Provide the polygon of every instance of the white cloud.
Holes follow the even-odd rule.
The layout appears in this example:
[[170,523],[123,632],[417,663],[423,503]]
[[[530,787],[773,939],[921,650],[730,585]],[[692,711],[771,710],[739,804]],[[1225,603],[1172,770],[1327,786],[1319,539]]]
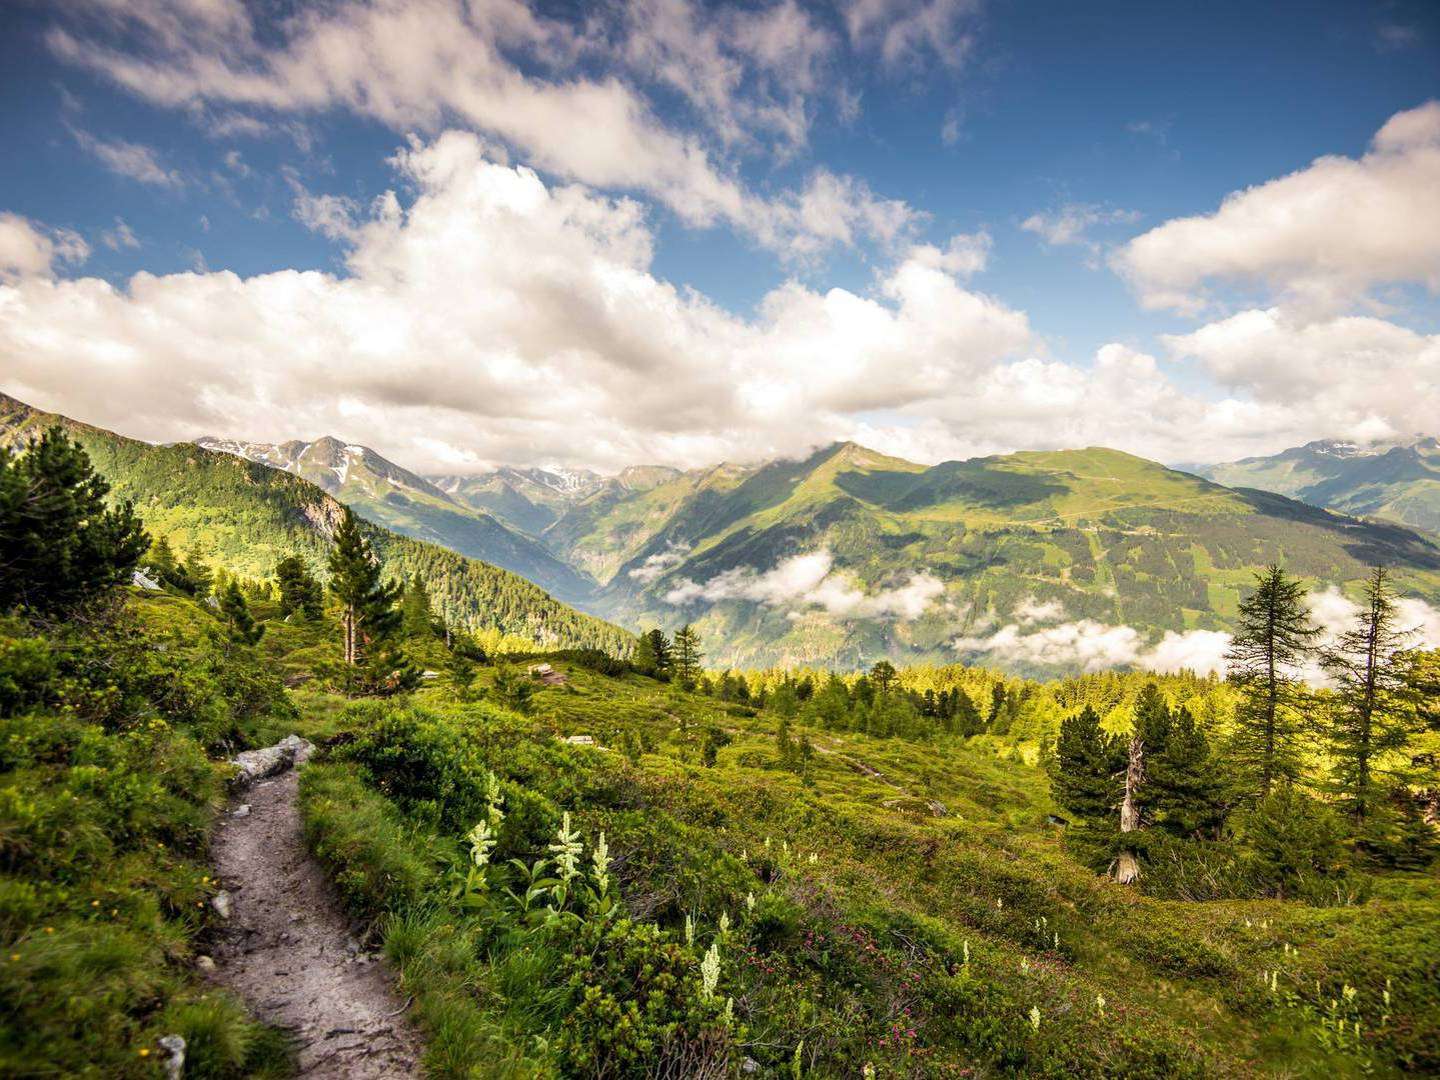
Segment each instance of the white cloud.
[[917,65],[932,57],[946,67],[958,68],[967,60],[974,47],[976,19],[980,8],[979,0],[848,0],[843,9],[846,29],[854,46],[875,50],[884,63],[893,68]]
[[1066,203],[1052,211],[1032,214],[1021,223],[1021,229],[1037,234],[1049,246],[1075,245],[1088,242],[1088,231],[1096,226],[1135,223],[1141,216],[1137,211],[1103,207],[1091,204]]
[[1188,333],[1163,339],[1173,355],[1199,361],[1216,381],[1241,393],[1254,404],[1249,411],[1254,435],[1278,449],[1315,437],[1315,433],[1364,441],[1433,431],[1440,408],[1440,335],[1424,335],[1378,318],[1357,316],[1310,321],[1296,319],[1281,308],[1246,311]]
[[[952,644],[961,656],[996,662],[1074,668],[1089,672],[1121,667],[1167,673],[1189,670],[1201,675],[1226,673],[1225,656],[1231,643],[1230,633],[1210,630],[1166,631],[1158,637],[1148,637],[1135,628],[1086,619],[1032,628],[1064,614],[1028,598],[1017,607],[1013,621],[993,632],[959,637]],[[1335,586],[1309,594],[1308,603],[1313,621],[1322,631],[1316,645],[1326,646],[1353,627],[1361,609]],[[1440,610],[1417,598],[1403,598],[1397,601],[1400,628],[1417,631],[1405,646],[1440,647]],[[1325,685],[1329,678],[1314,659],[1301,670],[1300,677],[1315,685]]]
[[1213,303],[1212,284],[1258,287],[1307,312],[1333,312],[1353,304],[1379,285],[1420,282],[1433,291],[1440,290],[1440,141],[1440,100],[1392,116],[1376,135],[1363,157],[1326,156],[1291,174],[1229,195],[1215,213],[1171,220],[1135,238],[1112,256],[1112,266],[1133,286],[1145,306],[1197,313]]
[[722,572],[702,584],[683,578],[664,595],[667,603],[679,606],[737,600],[800,611],[809,608],[820,608],[836,618],[895,619],[914,621],[945,593],[942,581],[928,573],[915,573],[902,585],[868,594],[848,572],[834,570],[832,553],[825,549],[783,559],[772,569],[761,572],[745,565]]
[[28,278],[45,278],[52,274],[61,263],[77,264],[89,257],[90,247],[78,233],[67,229],[48,229],[22,216],[0,211],[0,284],[16,283]]
[[172,188],[182,186],[184,181],[178,172],[164,168],[153,148],[119,139],[109,140],[98,138],[80,129],[74,129],[73,133],[79,145],[112,172],[147,185]]
[[[518,0],[428,0],[406,4],[349,0],[305,8],[280,24],[281,40],[261,39],[242,4],[197,20],[195,33],[184,32],[186,19],[155,0],[120,7],[111,0],[88,0],[104,17],[83,28],[56,26],[47,39],[60,58],[101,73],[131,93],[161,105],[190,110],[216,130],[246,131],[267,115],[311,114],[342,107],[402,131],[438,132],[443,122],[460,122],[509,143],[537,168],[599,188],[639,192],[659,200],[691,226],[729,225],[782,254],[805,256],[826,242],[849,242],[864,234],[883,240],[909,212],[900,203],[875,197],[853,178],[833,178],[849,201],[839,229],[806,207],[827,197],[826,174],[818,174],[807,190],[766,198],[750,189],[699,133],[682,132],[661,119],[635,81],[654,82],[684,94],[725,146],[761,136],[777,141],[785,154],[804,141],[809,123],[805,94],[815,83],[829,37],[802,8],[788,0],[763,8],[737,7],[702,12],[682,0],[647,0],[631,7],[620,32],[601,16],[579,25],[543,17]],[[112,31],[123,18],[144,28],[152,48],[131,52]],[[610,64],[610,74],[594,78],[579,74],[580,61],[594,56]]]
[[684,562],[690,546],[685,544],[671,544],[663,551],[648,556],[639,567],[632,568],[627,576],[643,584],[650,584]]
[[1032,625],[1037,623],[1058,621],[1063,618],[1065,611],[1063,603],[1054,599],[1042,602],[1033,596],[1028,596],[1019,601],[1011,616],[1024,625]]
[[138,238],[129,225],[122,219],[117,217],[113,228],[104,231],[101,235],[101,242],[113,251],[119,251],[123,249],[138,249],[141,245]]
[[528,169],[500,164],[480,138],[455,131],[399,152],[394,164],[417,195],[408,206],[389,193],[356,217],[350,205],[307,195],[297,208],[303,218],[350,244],[346,276],[284,271],[243,279],[231,273],[136,275],[123,290],[93,278],[17,287],[0,295],[0,346],[10,390],[142,437],[165,439],[218,431],[271,440],[335,430],[419,468],[444,463],[437,446],[449,446],[451,459],[552,460],[612,467],[657,460],[689,465],[798,452],[848,432],[853,413],[920,404],[932,393],[961,395],[980,373],[1032,344],[1025,316],[962,286],[946,267],[968,269],[979,258],[962,242],[945,253],[906,256],[878,277],[873,295],[787,283],[765,298],[755,319],[739,320],[696,293],[679,290],[649,273],[653,239],[640,205],[573,187],[549,187]]

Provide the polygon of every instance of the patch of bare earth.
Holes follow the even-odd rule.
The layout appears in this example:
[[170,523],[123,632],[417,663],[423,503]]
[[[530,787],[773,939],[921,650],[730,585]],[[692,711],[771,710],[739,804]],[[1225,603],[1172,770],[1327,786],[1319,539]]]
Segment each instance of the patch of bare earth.
[[300,1077],[355,1079],[419,1077],[423,1044],[383,962],[363,949],[331,883],[304,844],[297,798],[297,768],[289,769],[246,787],[217,830],[212,853],[221,885],[229,895],[229,916],[216,936],[213,978],[248,1001],[257,1017],[293,1032],[297,1042]]

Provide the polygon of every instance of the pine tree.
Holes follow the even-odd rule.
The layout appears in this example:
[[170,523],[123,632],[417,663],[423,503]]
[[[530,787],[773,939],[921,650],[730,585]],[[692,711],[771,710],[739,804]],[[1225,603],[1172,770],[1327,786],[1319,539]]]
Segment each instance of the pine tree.
[[68,614],[100,597],[127,580],[150,543],[129,501],[108,507],[109,484],[94,471],[85,450],[56,425],[17,455],[0,447],[0,611],[22,608],[44,615]]
[[320,583],[310,572],[303,560],[296,556],[290,556],[277,562],[274,575],[280,594],[279,606],[282,617],[297,614],[306,619],[318,619],[323,611],[323,593]]
[[1244,694],[1235,716],[1236,732],[1231,752],[1238,765],[1252,775],[1256,791],[1264,797],[1277,780],[1295,781],[1300,773],[1300,712],[1298,708],[1299,686],[1296,671],[1314,649],[1318,629],[1311,624],[1303,583],[1287,575],[1277,564],[1256,575],[1256,589],[1241,603],[1238,624],[1226,657],[1229,678]]
[[983,729],[983,720],[978,709],[973,700],[963,688],[957,688],[952,697],[956,731],[959,735],[967,737],[977,734]]
[[682,684],[688,687],[692,686],[700,671],[700,663],[703,656],[699,636],[691,624],[687,623],[676,632],[673,643],[673,663],[675,672]]
[[896,683],[898,676],[895,666],[886,660],[881,660],[872,666],[869,673],[869,677],[871,682],[882,696],[888,694]]
[[153,575],[160,583],[180,588],[181,572],[179,564],[167,537],[162,535],[154,540],[146,557],[146,562]]
[[253,618],[237,580],[231,579],[221,592],[219,598],[219,609],[221,618],[225,621],[230,638],[234,642],[249,646],[256,645],[265,632],[265,627]]
[[1123,884],[1134,883],[1140,876],[1139,856],[1142,844],[1140,838],[1127,835],[1137,833],[1154,820],[1154,807],[1148,805],[1147,757],[1164,753],[1170,734],[1172,719],[1169,708],[1155,683],[1143,686],[1135,707],[1134,727],[1128,743],[1119,824],[1122,840],[1116,863],[1115,880]]
[[1412,691],[1405,678],[1408,666],[1402,648],[1412,632],[1399,627],[1394,595],[1386,568],[1376,567],[1366,585],[1363,604],[1355,626],[1322,652],[1321,662],[1337,685],[1332,721],[1331,750],[1336,762],[1337,781],[1352,814],[1362,820],[1372,812],[1379,796],[1376,772],[1383,756],[1406,745],[1415,716]]

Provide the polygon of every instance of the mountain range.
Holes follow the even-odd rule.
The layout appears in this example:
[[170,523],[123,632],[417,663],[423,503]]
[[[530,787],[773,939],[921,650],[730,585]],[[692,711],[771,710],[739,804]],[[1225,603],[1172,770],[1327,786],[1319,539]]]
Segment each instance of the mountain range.
[[[971,660],[1035,674],[1146,660],[1161,645],[1182,658],[1197,641],[1215,651],[1257,569],[1278,560],[1317,588],[1354,586],[1377,562],[1391,567],[1403,591],[1431,602],[1440,601],[1440,540],[1399,522],[1351,517],[1259,488],[1283,480],[1315,499],[1317,465],[1247,467],[1249,487],[1234,487],[1107,448],[1018,453],[924,466],[846,442],[823,447],[804,458],[683,470],[660,466],[635,467],[608,478],[588,471],[510,467],[472,476],[419,475],[362,446],[331,438],[270,444],[214,439],[159,448],[72,423],[116,487],[180,544],[202,537],[217,557],[244,573],[265,573],[290,542],[318,552],[324,521],[343,501],[372,522],[397,568],[438,579],[437,594],[463,619],[481,618],[482,590],[448,581],[509,570],[541,586],[491,619],[509,628],[585,618],[557,599],[598,618],[569,634],[591,642],[613,631],[601,619],[632,629],[696,624],[712,665],[812,664],[850,668],[883,657],[909,661]],[[1364,453],[1326,444],[1305,449],[1312,459],[1376,465],[1405,455]],[[0,439],[41,423],[32,409],[2,398]],[[1424,460],[1434,443],[1405,451]]]
[[1200,467],[1201,474],[1226,485],[1260,488],[1352,515],[1382,518],[1440,534],[1440,441],[1433,437],[1418,437],[1409,440],[1368,445],[1332,440],[1315,441],[1274,455]]

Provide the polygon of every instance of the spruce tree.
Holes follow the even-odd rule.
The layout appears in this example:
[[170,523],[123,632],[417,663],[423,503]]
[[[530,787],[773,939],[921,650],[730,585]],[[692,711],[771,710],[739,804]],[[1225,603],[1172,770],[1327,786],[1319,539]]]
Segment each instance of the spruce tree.
[[700,665],[703,655],[698,634],[688,622],[676,632],[673,643],[673,663],[675,672],[682,684],[688,687],[692,685],[700,672]]
[[110,484],[93,470],[87,452],[56,425],[18,454],[0,447],[0,611],[24,608],[40,615],[66,615],[108,593],[113,586],[126,582],[150,543],[130,502],[107,506]]
[[323,593],[320,583],[310,572],[303,560],[296,556],[288,556],[277,563],[274,576],[280,593],[279,607],[282,617],[297,614],[306,619],[318,619],[323,611]]
[[639,673],[658,678],[667,677],[672,667],[671,642],[659,628],[654,628],[641,635],[633,662],[635,668]]
[[1244,695],[1235,717],[1236,730],[1231,753],[1238,766],[1251,775],[1253,786],[1262,798],[1278,780],[1294,781],[1300,774],[1301,717],[1297,702],[1301,692],[1296,672],[1313,650],[1318,629],[1312,625],[1301,581],[1288,576],[1277,564],[1256,575],[1256,589],[1241,603],[1238,624],[1226,657],[1228,677]]
[[162,535],[154,540],[145,558],[148,566],[155,578],[162,584],[178,587],[181,576],[180,566],[167,537]]
[[226,624],[230,639],[236,643],[251,646],[258,643],[265,631],[265,627],[254,619],[239,585],[235,579],[231,579],[221,592],[219,598],[219,614]]
[[410,688],[418,679],[418,674],[395,645],[394,640],[401,628],[402,614],[396,605],[401,589],[400,584],[383,582],[378,561],[359,527],[358,520],[348,508],[335,536],[328,562],[331,589],[341,608],[343,660],[347,673],[345,680],[349,689],[388,693]]
[[434,637],[435,629],[435,622],[430,594],[424,577],[418,574],[404,582],[401,604],[403,633],[409,639]]
[[888,694],[896,683],[898,676],[895,666],[886,660],[881,660],[872,666],[869,673],[869,677],[871,682],[882,696]]
[[182,567],[185,578],[189,585],[191,594],[201,601],[211,595],[214,579],[214,574],[204,559],[197,544],[192,546]]
[[1051,766],[1052,795],[1057,803],[1085,821],[1085,831],[1096,837],[1112,835],[1115,828],[1115,813],[1123,793],[1121,775],[1126,763],[1125,743],[1101,729],[1099,715],[1088,704],[1081,711],[1063,719]]
[[1332,716],[1331,751],[1336,763],[1337,782],[1352,814],[1362,820],[1374,810],[1379,796],[1377,773],[1383,756],[1406,745],[1415,716],[1412,693],[1406,679],[1408,664],[1403,649],[1412,632],[1399,626],[1395,598],[1386,568],[1376,567],[1368,580],[1356,625],[1322,653],[1321,662],[1336,684],[1336,700]]
[[1146,803],[1155,820],[1167,831],[1177,836],[1217,838],[1225,817],[1226,795],[1224,779],[1204,733],[1186,708],[1181,708],[1171,713],[1166,728],[1164,744],[1146,758]]

